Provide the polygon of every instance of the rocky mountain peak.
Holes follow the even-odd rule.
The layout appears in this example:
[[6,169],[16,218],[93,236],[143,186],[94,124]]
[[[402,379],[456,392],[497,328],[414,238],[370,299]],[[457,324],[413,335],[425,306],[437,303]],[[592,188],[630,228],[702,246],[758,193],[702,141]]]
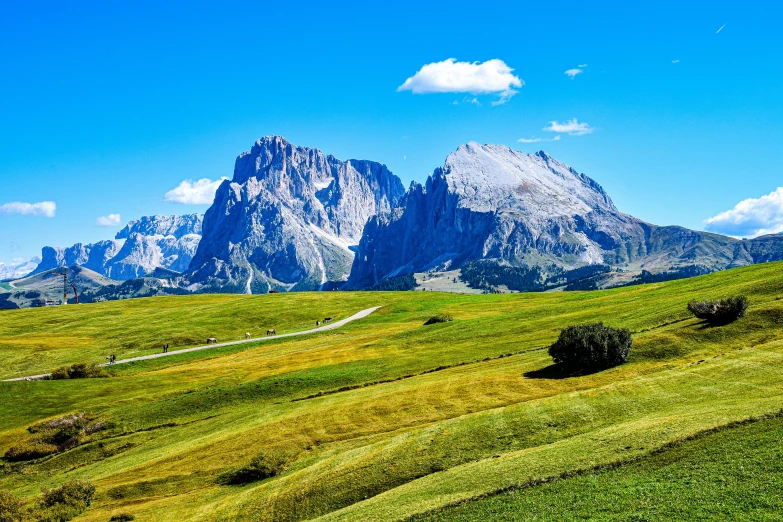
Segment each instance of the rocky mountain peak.
[[160,215],[146,216],[131,221],[120,231],[116,234],[115,239],[126,239],[135,233],[145,236],[173,236],[178,239],[189,234],[201,234],[203,218],[203,214],[189,214],[185,215],[180,215],[164,216]]
[[480,145],[474,141],[461,146],[447,158],[442,171],[451,192],[459,197],[459,206],[481,212],[504,211],[526,212],[529,216],[544,219],[561,216],[584,215],[595,210],[616,211],[614,204],[602,188],[596,182],[542,151],[534,154],[526,154],[502,145]]
[[382,164],[365,160],[342,161],[313,148],[297,146],[278,136],[267,136],[256,141],[250,150],[237,156],[232,180],[219,186],[212,208],[207,211],[204,221],[204,238],[191,265],[192,280],[199,284],[211,284],[213,279],[227,279],[251,292],[277,290],[316,288],[328,281],[339,281],[346,278],[354,255],[351,248],[358,243],[367,220],[374,215],[391,212],[405,192],[401,182]]

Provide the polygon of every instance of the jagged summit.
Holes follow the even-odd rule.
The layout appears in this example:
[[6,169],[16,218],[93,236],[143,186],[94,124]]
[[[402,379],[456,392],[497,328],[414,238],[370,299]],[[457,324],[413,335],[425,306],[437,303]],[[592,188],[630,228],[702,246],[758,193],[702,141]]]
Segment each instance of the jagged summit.
[[284,290],[317,288],[330,281],[342,281],[347,277],[353,258],[352,247],[358,244],[367,221],[370,217],[391,211],[405,192],[400,180],[382,164],[364,160],[339,160],[316,149],[296,146],[280,136],[267,136],[256,141],[250,150],[237,156],[232,180],[223,182],[216,193],[215,201],[205,215],[203,238],[186,277],[199,288],[230,285],[247,292],[265,292],[271,289]]
[[75,265],[87,268],[115,280],[123,280],[139,277],[159,267],[180,271],[187,269],[200,240],[203,215],[196,214],[178,216],[145,216],[137,220],[130,221],[122,230],[117,233],[114,240],[105,240],[89,244],[78,243],[67,248],[46,246],[42,249],[42,260],[31,274],[36,274],[58,267]]

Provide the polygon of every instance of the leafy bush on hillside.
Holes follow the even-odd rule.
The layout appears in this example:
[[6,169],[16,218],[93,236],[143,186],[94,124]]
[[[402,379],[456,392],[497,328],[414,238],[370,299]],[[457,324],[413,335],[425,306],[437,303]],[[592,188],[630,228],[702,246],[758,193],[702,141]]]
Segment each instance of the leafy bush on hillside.
[[44,457],[58,452],[57,446],[48,443],[37,441],[25,441],[9,448],[4,455],[5,459],[12,462],[27,461]]
[[245,465],[226,474],[222,478],[222,482],[226,484],[237,485],[245,484],[275,476],[282,472],[288,461],[287,457],[284,453],[277,451],[270,451],[262,450]]
[[599,322],[598,323],[570,326],[562,330],[558,339],[549,348],[549,354],[555,363],[567,368],[583,370],[594,370],[612,367],[627,362],[632,342],[631,333],[626,329],[616,329],[606,326]]
[[380,281],[374,286],[368,289],[372,291],[405,291],[414,290],[417,286],[415,278],[411,273],[406,275],[398,276],[384,279]]
[[718,300],[692,301],[687,306],[688,311],[698,318],[706,320],[712,324],[727,324],[736,320],[744,316],[749,305],[749,300],[744,296],[740,295]]
[[429,318],[423,325],[429,325],[439,323],[443,323],[452,321],[454,319],[450,315],[444,314],[439,314]]
[[75,506],[83,505],[86,507],[90,505],[95,494],[96,488],[88,479],[81,479],[75,478],[55,489],[42,488],[42,496],[39,502],[43,507],[51,507],[60,504]]
[[110,375],[103,368],[95,364],[83,362],[61,367],[53,371],[47,378],[49,380],[74,379],[83,378],[96,378],[107,377]]
[[94,417],[84,413],[79,413],[37,423],[27,428],[33,436],[28,440],[12,446],[5,454],[5,459],[11,461],[24,461],[36,459],[72,448],[82,443],[87,436],[108,428],[107,422],[93,422]]
[[33,519],[40,522],[66,522],[80,515],[92,502],[96,488],[89,480],[74,478],[60,487],[53,489],[43,488],[41,496],[32,512]]
[[25,517],[24,503],[12,494],[5,491],[0,491],[0,522],[22,522]]

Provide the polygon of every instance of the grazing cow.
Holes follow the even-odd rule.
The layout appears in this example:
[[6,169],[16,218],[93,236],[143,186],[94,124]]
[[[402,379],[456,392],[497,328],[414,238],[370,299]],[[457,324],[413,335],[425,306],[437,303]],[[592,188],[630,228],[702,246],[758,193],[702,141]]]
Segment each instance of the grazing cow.
[[320,321],[317,320],[316,322],[316,326],[320,326]]
[[217,343],[217,339],[214,337],[209,337],[211,338],[207,338],[206,343],[209,344],[213,343]]
[[266,335],[276,335],[276,329],[268,329],[266,333]]
[[332,317],[327,317],[324,319],[324,323],[330,322],[332,319]]
[[168,352],[169,344],[167,343],[163,345],[163,353],[167,353]]
[[247,340],[251,338],[251,334],[248,332],[246,332],[245,335],[245,339]]

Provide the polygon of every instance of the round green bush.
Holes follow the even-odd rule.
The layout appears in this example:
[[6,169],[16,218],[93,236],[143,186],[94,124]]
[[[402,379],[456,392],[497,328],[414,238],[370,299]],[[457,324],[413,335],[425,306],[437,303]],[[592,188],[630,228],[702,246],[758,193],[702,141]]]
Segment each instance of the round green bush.
[[730,323],[744,316],[749,305],[749,300],[744,296],[740,295],[718,300],[692,301],[687,306],[688,311],[696,317],[705,320],[714,325],[722,325]]
[[454,319],[450,315],[444,314],[438,314],[428,319],[423,325],[429,325],[439,323],[443,323],[452,321]]
[[632,344],[631,333],[626,329],[617,329],[606,326],[598,323],[570,326],[562,330],[557,341],[549,347],[549,353],[555,364],[571,369],[586,370],[594,370],[612,367],[627,362]]

